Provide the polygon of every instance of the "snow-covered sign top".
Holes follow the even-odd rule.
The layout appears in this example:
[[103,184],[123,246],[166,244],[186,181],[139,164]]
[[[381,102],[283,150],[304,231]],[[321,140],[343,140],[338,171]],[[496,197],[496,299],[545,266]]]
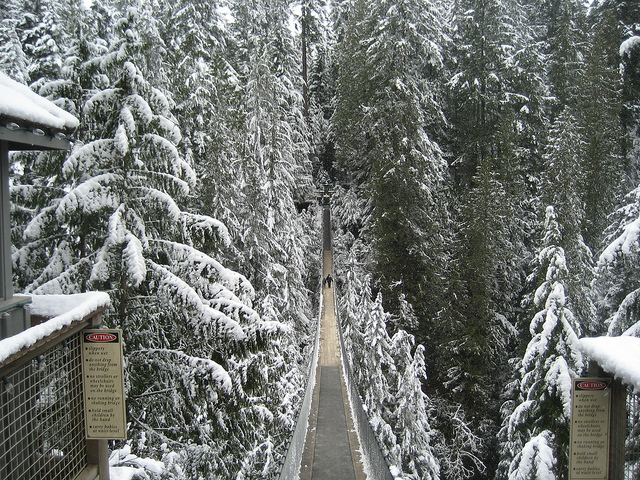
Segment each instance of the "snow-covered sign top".
[[605,371],[612,374],[624,383],[633,387],[636,394],[640,392],[640,338],[628,336],[618,336],[616,337],[607,337],[581,338],[579,341],[579,347],[582,353],[597,363]]
[[32,124],[50,129],[68,132],[77,128],[79,123],[77,118],[60,108],[50,101],[33,92],[30,88],[11,79],[4,73],[0,72],[0,118],[13,121],[19,124]]

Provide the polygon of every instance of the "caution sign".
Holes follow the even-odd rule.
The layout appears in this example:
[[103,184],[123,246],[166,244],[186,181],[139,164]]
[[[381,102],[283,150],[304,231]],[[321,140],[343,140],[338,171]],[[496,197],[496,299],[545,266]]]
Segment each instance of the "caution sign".
[[569,476],[570,480],[608,480],[609,462],[611,385],[611,378],[577,378],[573,380],[571,421],[570,430],[570,467]]
[[82,351],[83,382],[84,388],[86,436],[89,439],[126,439],[126,411],[124,391],[123,359],[122,348],[122,329],[90,329],[83,330]]

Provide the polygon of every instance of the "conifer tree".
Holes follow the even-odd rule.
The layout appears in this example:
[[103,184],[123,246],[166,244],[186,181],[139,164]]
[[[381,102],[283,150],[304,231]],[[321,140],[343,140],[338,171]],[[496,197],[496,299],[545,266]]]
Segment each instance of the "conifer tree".
[[444,120],[438,100],[437,74],[442,68],[443,21],[436,3],[406,2],[382,2],[370,8],[356,1],[349,7],[345,31],[338,48],[339,63],[335,115],[337,149],[342,168],[360,188],[359,192],[368,200],[371,212],[367,214],[375,262],[375,277],[383,289],[386,309],[397,314],[400,294],[404,294],[411,303],[421,302],[419,310],[437,310],[435,303],[424,297],[427,283],[437,289],[440,279],[443,239],[447,237],[446,227],[447,209],[441,201],[446,165],[437,142]]
[[[578,124],[571,108],[567,106],[557,118],[550,131],[547,148],[544,155],[545,169],[542,186],[543,201],[549,205],[553,205],[559,224],[563,225],[562,236],[557,241],[565,250],[568,269],[569,273],[564,281],[572,311],[582,320],[584,329],[592,333],[596,332],[597,328],[593,321],[595,317],[595,308],[591,300],[591,284],[594,274],[594,268],[591,249],[585,244],[582,233],[582,223],[584,216],[584,204],[579,192],[585,181],[585,173],[581,167],[586,145],[582,129]],[[526,300],[525,304],[531,305],[530,296]]]
[[501,433],[501,463],[508,466],[508,472],[504,469],[498,470],[511,480],[521,479],[544,478],[551,472],[558,478],[566,478],[568,463],[569,422],[571,399],[571,378],[580,375],[583,367],[583,360],[577,345],[579,327],[572,313],[566,306],[564,280],[568,273],[564,250],[558,245],[561,236],[554,208],[550,206],[546,209],[544,246],[539,253],[537,270],[544,278],[534,295],[534,304],[540,308],[531,321],[529,330],[532,337],[523,356],[516,375],[518,390],[517,397],[512,407],[507,410]]
[[28,77],[31,88],[38,92],[40,86],[47,82],[59,79],[61,75],[62,61],[60,43],[62,39],[60,23],[55,5],[48,2],[42,2],[40,17],[33,17],[34,24],[24,31],[22,36],[23,48],[28,59]]
[[640,336],[640,285],[637,273],[638,242],[640,218],[640,190],[636,188],[626,196],[626,204],[619,208],[612,216],[613,222],[605,232],[604,249],[598,260],[595,284],[598,300],[598,319],[603,329],[607,330],[608,335],[613,336],[624,334],[636,336]]
[[393,428],[398,442],[400,453],[402,470],[407,478],[428,479],[440,479],[440,469],[433,450],[432,442],[435,436],[430,424],[428,416],[429,400],[422,388],[422,382],[427,380],[424,352],[424,345],[414,346],[415,341],[414,337],[403,330],[399,330],[391,339],[391,348],[396,368],[392,419],[394,424]]
[[21,21],[20,16],[21,11],[19,0],[9,0],[0,7],[0,70],[7,74],[10,78],[21,83],[26,83],[28,78],[27,73],[27,64],[24,52],[22,46],[18,29]]
[[582,227],[585,243],[594,249],[600,243],[602,233],[606,226],[606,214],[613,209],[619,190],[624,184],[622,151],[624,134],[621,123],[622,106],[620,93],[621,83],[618,51],[620,35],[614,6],[604,2],[602,7],[595,10],[589,35],[589,48],[586,53],[585,68],[577,103],[578,117],[583,129],[585,145],[583,161],[581,166],[584,173],[584,182],[580,190],[585,209]]
[[[78,65],[69,60],[85,91],[72,98],[83,120],[80,131],[87,143],[77,145],[62,167],[60,193],[27,224],[24,245],[15,254],[17,266],[26,265],[25,256],[43,250],[48,263],[26,288],[36,293],[73,293],[95,288],[110,292],[114,309],[105,320],[106,325],[123,328],[126,343],[128,407],[136,453],[160,456],[165,443],[177,454],[184,473],[191,478],[202,476],[231,477],[255,468],[256,462],[273,467],[277,455],[270,433],[281,407],[285,417],[294,415],[285,406],[275,405],[268,394],[269,385],[285,386],[286,378],[274,376],[267,366],[277,355],[275,336],[290,330],[275,317],[261,316],[253,307],[256,293],[246,277],[225,267],[215,258],[223,249],[231,247],[231,234],[217,219],[189,211],[189,196],[196,183],[193,169],[177,150],[182,135],[171,112],[171,100],[151,84],[134,62],[154,48],[136,34],[141,31],[152,32],[144,23],[148,16],[131,6],[116,23],[110,48]],[[56,225],[58,236],[45,237]],[[89,44],[78,43],[78,53]]]
[[553,0],[545,11],[541,12],[546,18],[548,45],[547,51],[548,59],[548,66],[545,73],[549,83],[550,92],[554,100],[548,109],[548,114],[552,122],[562,112],[565,106],[575,108],[579,87],[575,80],[583,75],[584,62],[582,61],[587,47],[584,30],[585,26],[586,14],[583,4],[578,2],[562,0]]

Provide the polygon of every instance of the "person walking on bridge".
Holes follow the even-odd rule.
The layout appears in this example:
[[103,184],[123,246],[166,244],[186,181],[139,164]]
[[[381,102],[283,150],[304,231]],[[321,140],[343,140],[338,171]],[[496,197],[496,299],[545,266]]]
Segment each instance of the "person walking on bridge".
[[333,281],[331,276],[332,275],[328,274],[325,280],[326,280],[327,286],[329,288],[331,288],[332,281]]

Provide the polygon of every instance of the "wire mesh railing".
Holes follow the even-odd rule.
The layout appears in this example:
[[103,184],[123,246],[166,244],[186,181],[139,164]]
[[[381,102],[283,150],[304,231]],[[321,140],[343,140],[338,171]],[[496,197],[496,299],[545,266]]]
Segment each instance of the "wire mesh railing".
[[349,396],[351,409],[354,419],[354,423],[358,436],[362,455],[368,480],[393,480],[394,478],[390,471],[390,467],[384,455],[376,435],[371,426],[368,416],[363,407],[362,400],[358,391],[350,363],[343,336],[342,326],[337,305],[338,288],[334,288],[334,298],[336,315],[344,375],[346,385]]
[[640,480],[640,395],[634,393],[631,387],[628,387],[626,400],[627,420],[626,430],[625,451],[624,476],[624,480]]
[[101,316],[108,304],[108,296],[66,296],[66,305],[70,305],[70,311],[59,307],[61,299],[47,296],[36,297],[38,306],[57,318],[30,315],[32,328],[2,340],[2,359],[0,363],[0,480],[72,480],[87,475],[108,474],[108,465],[101,460],[106,459],[107,441],[88,441],[85,432],[81,335],[85,328],[99,325]]
[[2,377],[2,388],[0,410],[0,478],[7,480],[19,480],[53,478],[62,480],[76,478],[87,464],[82,387],[80,333],[76,333]]
[[316,373],[318,361],[320,340],[320,320],[322,313],[323,297],[321,294],[317,324],[312,356],[309,363],[307,379],[303,401],[299,411],[295,429],[289,443],[286,456],[280,470],[278,479],[285,480],[291,480],[299,477],[305,445],[306,438],[314,387],[316,383]]

